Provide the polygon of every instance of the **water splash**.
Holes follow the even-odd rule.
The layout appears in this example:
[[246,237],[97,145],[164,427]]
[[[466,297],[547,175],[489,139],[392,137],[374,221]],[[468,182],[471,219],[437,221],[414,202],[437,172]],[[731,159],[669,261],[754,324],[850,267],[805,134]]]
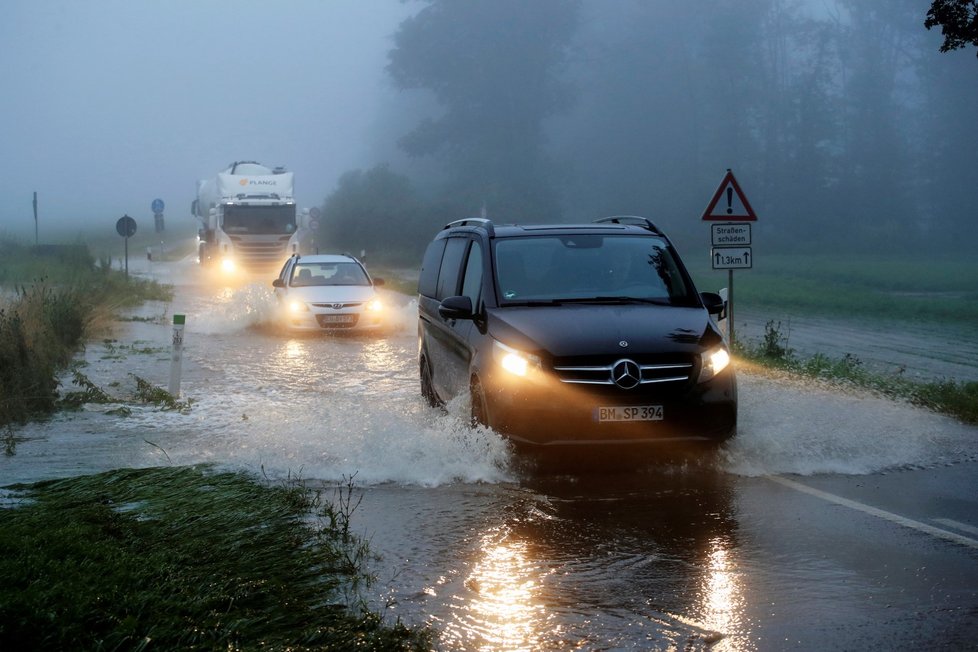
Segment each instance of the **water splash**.
[[845,392],[815,383],[740,374],[740,421],[737,436],[726,445],[723,455],[725,469],[738,475],[757,476],[781,473],[808,475],[824,473],[863,475],[896,468],[941,465],[978,458],[978,429],[923,409],[859,391]]

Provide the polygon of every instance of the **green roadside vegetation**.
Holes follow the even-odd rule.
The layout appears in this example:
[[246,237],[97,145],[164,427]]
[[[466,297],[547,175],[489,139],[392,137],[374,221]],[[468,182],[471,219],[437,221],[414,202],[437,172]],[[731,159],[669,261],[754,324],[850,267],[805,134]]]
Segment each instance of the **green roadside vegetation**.
[[[735,307],[778,315],[795,314],[875,321],[928,323],[972,329],[978,337],[978,258],[957,256],[797,255],[759,255],[753,269],[735,271]],[[760,342],[737,342],[736,353],[743,363],[755,364],[850,387],[863,388],[951,415],[967,423],[978,424],[978,383],[947,380],[928,382],[915,381],[903,376],[874,373],[863,366],[855,352],[836,359],[819,353],[805,359],[790,349],[778,322],[770,320]],[[700,290],[714,290],[727,285],[727,272],[709,270],[701,261],[691,261],[691,272]]]
[[[753,270],[735,270],[735,301],[740,307],[798,314],[917,321],[971,325],[978,325],[978,261],[975,257],[924,255],[919,256],[763,254],[757,256]],[[688,261],[698,287],[702,290],[714,290],[727,285],[727,272],[708,270],[708,261]]]
[[26,246],[10,240],[0,240],[0,427],[49,414],[57,408],[59,376],[88,337],[105,328],[115,311],[121,308],[138,305],[147,300],[170,300],[172,296],[169,288],[152,281],[125,276],[123,272],[113,269],[108,259],[95,260],[85,245],[45,245],[40,247]]
[[114,470],[101,474],[8,487],[0,517],[0,650],[424,650],[433,647],[429,631],[411,629],[398,622],[388,624],[364,606],[358,589],[371,581],[361,570],[369,552],[366,543],[350,531],[350,517],[357,504],[350,481],[331,502],[296,480],[274,485],[202,466]]
[[951,380],[943,380],[928,382],[914,381],[901,375],[876,373],[865,368],[857,356],[849,354],[836,359],[819,353],[807,358],[797,356],[787,343],[787,338],[780,330],[780,324],[770,321],[766,324],[763,338],[758,342],[736,342],[735,352],[742,366],[758,365],[762,367],[786,371],[795,375],[823,380],[837,386],[866,389],[896,399],[905,400],[920,406],[955,417],[966,423],[978,424],[978,382],[962,382]]

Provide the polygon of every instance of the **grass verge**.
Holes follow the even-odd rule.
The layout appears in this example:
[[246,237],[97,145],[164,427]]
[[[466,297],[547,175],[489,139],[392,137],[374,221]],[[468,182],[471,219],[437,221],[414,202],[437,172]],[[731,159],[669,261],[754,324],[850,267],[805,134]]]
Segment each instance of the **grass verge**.
[[808,358],[799,358],[788,345],[787,338],[780,330],[780,322],[769,321],[766,325],[764,336],[760,342],[749,343],[737,342],[736,353],[742,360],[762,366],[786,371],[806,377],[822,379],[837,385],[868,389],[883,395],[904,400],[957,418],[965,423],[978,424],[978,382],[960,382],[949,380],[925,382],[913,381],[901,375],[875,373],[864,368],[858,357],[848,354],[840,358],[832,358],[823,354],[816,354]]
[[[758,256],[755,268],[736,272],[736,300],[739,307],[781,313],[937,322],[972,326],[978,322],[978,259],[971,257],[933,256],[901,257],[878,255],[845,256],[833,255],[769,255]],[[699,259],[693,259],[691,267],[698,287],[702,290],[714,290],[727,284],[727,275],[723,272],[706,270]]]
[[368,580],[360,568],[367,546],[349,531],[350,496],[335,506],[297,482],[268,487],[238,473],[218,473],[204,466],[112,471],[95,475],[12,487],[19,503],[0,512],[0,649],[19,650],[178,650],[417,650],[430,648],[429,634],[399,624],[385,625],[380,615],[368,611],[354,599],[358,583]]

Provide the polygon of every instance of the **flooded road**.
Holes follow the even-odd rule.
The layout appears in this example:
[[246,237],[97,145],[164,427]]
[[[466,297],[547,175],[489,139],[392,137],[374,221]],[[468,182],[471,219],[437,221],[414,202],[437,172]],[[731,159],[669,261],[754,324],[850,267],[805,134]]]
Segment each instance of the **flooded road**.
[[126,418],[102,404],[17,430],[15,455],[0,458],[0,485],[116,468],[209,462],[277,479],[296,475],[331,489],[353,483],[362,496],[352,527],[370,541],[376,580],[366,597],[389,618],[433,626],[444,650],[717,650],[974,648],[978,631],[978,430],[910,406],[757,373],[741,373],[739,435],[716,456],[662,459],[626,471],[551,475],[527,472],[496,433],[466,427],[467,405],[449,405],[447,412],[427,408],[418,393],[416,309],[409,297],[389,295],[396,326],[383,337],[288,336],[268,326],[274,307],[268,282],[231,288],[205,285],[190,264],[159,264],[147,272],[176,287],[173,304],[147,304],[109,340],[89,344],[84,374],[112,395],[123,395],[139,376],[160,387],[167,387],[172,314],[186,314],[181,398],[192,402],[186,413],[132,405]]

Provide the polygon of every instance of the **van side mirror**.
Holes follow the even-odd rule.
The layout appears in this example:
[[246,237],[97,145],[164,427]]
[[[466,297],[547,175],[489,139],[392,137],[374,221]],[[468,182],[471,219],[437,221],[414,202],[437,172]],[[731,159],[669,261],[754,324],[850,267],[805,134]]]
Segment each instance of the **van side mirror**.
[[272,286],[276,288],[284,288],[285,284],[284,282],[281,278],[277,278],[272,281]]
[[473,307],[470,297],[466,296],[455,296],[444,299],[440,304],[438,310],[442,318],[447,320],[454,319],[473,319]]
[[379,287],[384,286],[386,283],[384,279],[376,277],[371,279],[374,286]]
[[721,320],[726,310],[726,301],[720,294],[709,292],[701,292],[700,295],[701,299],[709,314],[717,316]]

